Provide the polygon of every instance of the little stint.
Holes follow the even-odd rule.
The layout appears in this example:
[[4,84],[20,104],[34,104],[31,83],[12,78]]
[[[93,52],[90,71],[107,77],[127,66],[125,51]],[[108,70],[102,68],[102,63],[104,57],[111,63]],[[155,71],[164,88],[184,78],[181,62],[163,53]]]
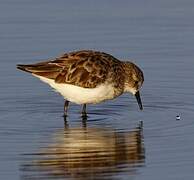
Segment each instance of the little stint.
[[24,65],[18,64],[17,67],[19,69],[28,72],[37,77],[44,82],[47,83],[64,97],[65,101],[64,108],[64,115],[67,116],[69,101],[74,103],[83,105],[82,114],[84,116],[86,116],[86,104],[97,103],[116,98],[125,92],[130,92],[135,96],[138,103],[140,109],[143,109],[139,91],[143,83],[144,79],[143,72],[138,66],[131,62],[127,61],[121,61],[109,54],[103,52],[99,52],[90,50],[80,50],[82,51],[77,51],[63,54],[63,55],[52,60],[29,65]]

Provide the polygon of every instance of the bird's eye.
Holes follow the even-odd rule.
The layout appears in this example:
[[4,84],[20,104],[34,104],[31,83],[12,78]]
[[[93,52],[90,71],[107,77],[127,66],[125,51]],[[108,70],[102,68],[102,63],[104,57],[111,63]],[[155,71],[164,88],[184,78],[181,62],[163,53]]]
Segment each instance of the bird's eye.
[[135,85],[138,85],[138,81],[135,81]]

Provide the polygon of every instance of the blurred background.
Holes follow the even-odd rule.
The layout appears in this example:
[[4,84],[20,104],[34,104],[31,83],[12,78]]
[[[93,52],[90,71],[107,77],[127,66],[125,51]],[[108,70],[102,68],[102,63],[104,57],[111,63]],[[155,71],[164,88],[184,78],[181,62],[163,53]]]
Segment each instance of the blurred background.
[[[193,169],[194,163],[194,144],[193,140],[194,130],[194,39],[194,0],[146,0],[142,1],[122,0],[107,0],[103,1],[85,0],[80,1],[72,0],[57,1],[43,0],[0,0],[0,179],[101,179],[122,179],[151,180],[160,179],[173,180],[192,179],[194,175]],[[80,119],[81,106],[70,104],[69,116],[65,125],[63,118],[63,99],[49,87],[35,78],[16,69],[16,64],[21,63],[28,64],[54,58],[62,53],[82,49],[90,49],[107,52],[120,59],[133,61],[143,69],[145,77],[145,81],[141,91],[144,108],[143,112],[139,111],[135,98],[129,94],[125,94],[114,100],[96,105],[90,105],[88,110],[89,116],[87,120]],[[180,120],[176,120],[176,116],[180,116]]]

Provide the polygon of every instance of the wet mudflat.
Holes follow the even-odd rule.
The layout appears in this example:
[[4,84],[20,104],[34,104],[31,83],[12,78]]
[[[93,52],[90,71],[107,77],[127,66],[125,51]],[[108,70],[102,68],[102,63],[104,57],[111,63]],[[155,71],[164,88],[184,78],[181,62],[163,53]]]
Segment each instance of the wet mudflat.
[[[146,180],[165,179],[169,180],[186,179],[194,179],[193,169],[194,163],[194,144],[193,140],[194,130],[194,85],[193,81],[194,73],[194,25],[193,21],[194,15],[194,2],[189,0],[175,0],[169,1],[165,0],[140,2],[128,1],[108,1],[104,2],[87,0],[82,2],[72,1],[48,1],[0,0],[0,120],[0,179],[118,179],[129,179]],[[139,111],[135,98],[127,93],[114,100],[88,107],[89,116],[87,120],[80,117],[81,106],[70,104],[69,115],[65,124],[63,117],[63,99],[45,84],[27,74],[16,70],[16,63],[31,63],[52,58],[62,53],[80,49],[93,49],[107,52],[121,59],[131,59],[135,62],[144,70],[145,82],[141,92],[145,111]],[[176,120],[176,116],[180,116],[180,120]]]

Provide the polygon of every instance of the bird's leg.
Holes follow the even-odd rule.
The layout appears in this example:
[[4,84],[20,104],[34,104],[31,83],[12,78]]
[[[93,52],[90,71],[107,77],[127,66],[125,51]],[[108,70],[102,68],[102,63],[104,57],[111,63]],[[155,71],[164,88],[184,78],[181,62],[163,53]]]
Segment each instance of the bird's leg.
[[67,117],[67,113],[69,104],[69,101],[67,99],[64,104],[64,117]]
[[86,106],[86,104],[83,104],[82,113],[82,117],[87,117]]

